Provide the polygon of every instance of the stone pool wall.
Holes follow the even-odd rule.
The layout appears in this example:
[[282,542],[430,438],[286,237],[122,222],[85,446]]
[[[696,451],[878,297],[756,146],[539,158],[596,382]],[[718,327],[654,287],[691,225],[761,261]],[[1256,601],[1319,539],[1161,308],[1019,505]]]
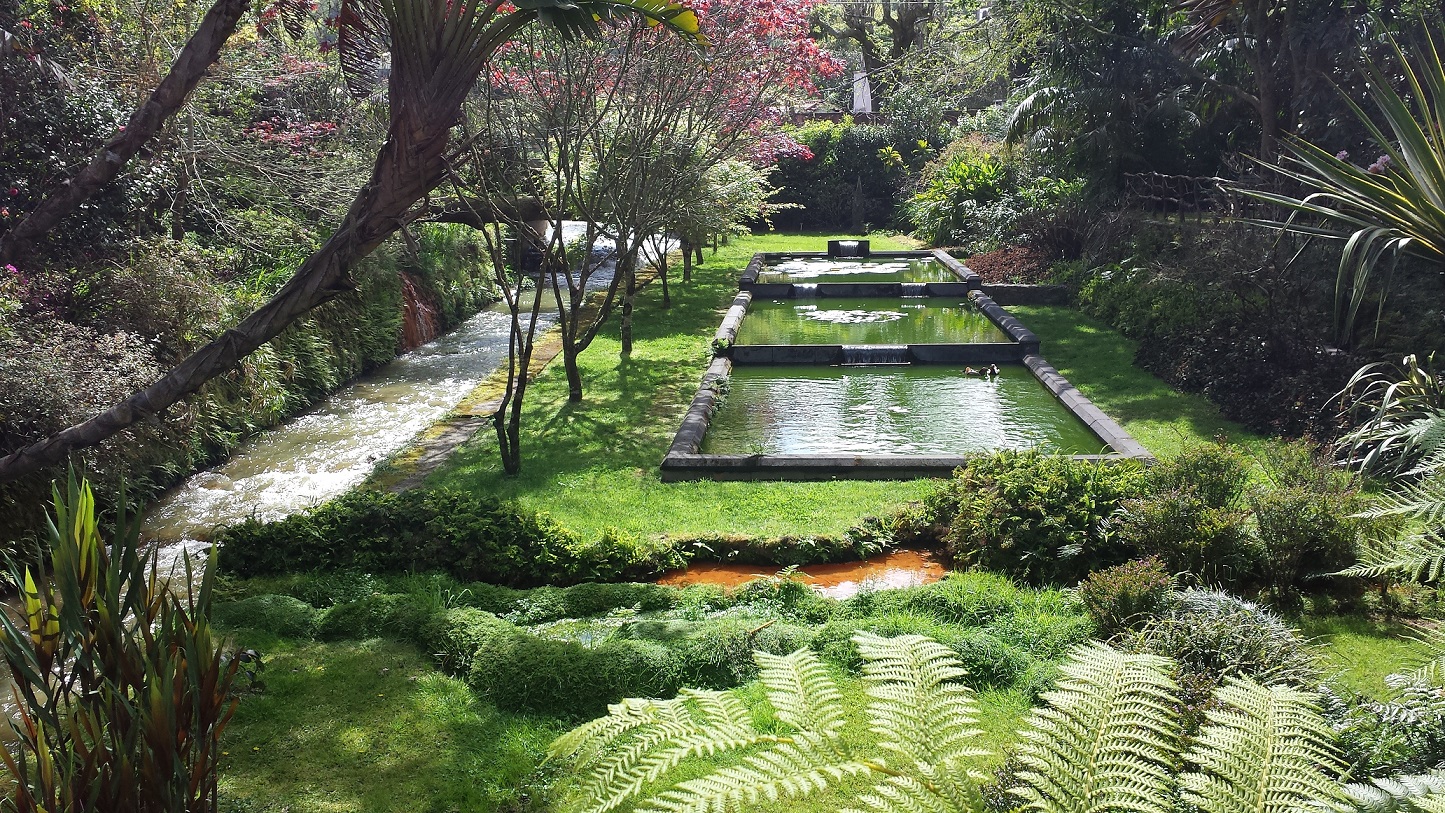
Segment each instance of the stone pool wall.
[[[843,289],[867,288],[869,296],[901,296],[902,286],[897,283],[871,283],[864,285],[794,285],[758,285],[756,279],[767,263],[802,255],[756,254],[739,280],[741,290],[728,310],[714,337],[715,356],[661,465],[663,481],[695,479],[906,479],[947,476],[968,461],[968,455],[901,455],[705,454],[700,451],[712,416],[723,396],[734,364],[840,364],[849,349],[843,345],[736,345],[737,332],[754,297],[783,298],[796,297],[800,288],[813,295],[858,296]],[[961,290],[952,291],[953,283],[927,283],[951,289],[938,289],[940,297],[966,294],[1011,340],[1003,344],[911,344],[899,347],[903,362],[958,366],[985,363],[1023,363],[1063,407],[1085,424],[1112,453],[1099,455],[1073,455],[1076,459],[1153,458],[1149,451],[1086,398],[1040,355],[1039,337],[1003,308],[992,294],[1014,304],[1056,304],[1069,301],[1069,292],[1061,286],[991,286],[982,290],[978,277],[955,259],[938,250],[931,252],[875,252],[868,259],[933,257],[960,277]]]

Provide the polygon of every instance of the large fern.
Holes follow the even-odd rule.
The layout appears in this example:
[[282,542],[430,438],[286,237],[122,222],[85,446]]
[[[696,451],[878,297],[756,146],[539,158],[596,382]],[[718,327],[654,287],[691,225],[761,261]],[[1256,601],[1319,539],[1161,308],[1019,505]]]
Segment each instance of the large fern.
[[1429,813],[1438,813],[1441,800],[1445,800],[1445,774],[1434,773],[1430,774],[1400,776],[1373,780],[1369,783],[1354,783],[1345,785],[1343,789],[1348,803],[1360,813],[1415,813],[1423,810]]
[[1048,704],[1034,713],[1019,757],[1027,769],[1019,774],[1027,784],[1019,793],[1027,802],[1027,808],[1040,813],[1082,813],[1107,810],[1164,811],[1171,808],[1171,767],[1177,757],[1176,685],[1166,674],[1172,662],[1158,656],[1120,653],[1100,643],[1078,649],[1062,670],[1064,678],[1057,690],[1043,695]]
[[873,774],[879,779],[859,801],[881,813],[959,813],[982,809],[976,781],[968,766],[984,753],[973,749],[975,708],[971,692],[958,681],[965,674],[950,650],[919,635],[888,639],[862,632],[855,638],[865,659],[865,677],[871,699],[868,719],[884,753],[867,758],[851,755],[840,737],[847,723],[841,696],[823,664],[807,650],[784,656],[756,653],[768,702],[786,730],[778,733],[757,729],[746,706],[728,693],[690,691],[671,701],[628,700],[611,707],[609,715],[569,732],[553,744],[552,755],[572,761],[582,778],[571,796],[574,810],[605,813],[635,799],[688,758],[741,751],[747,754],[736,764],[681,783],[639,801],[639,810],[712,812],[741,810],[760,801],[802,797],[854,775]]
[[1179,778],[1185,801],[1206,813],[1297,813],[1302,810],[1321,809],[1341,801],[1341,787],[1326,772],[1337,773],[1341,765],[1333,744],[1334,734],[1316,709],[1313,695],[1283,686],[1265,687],[1246,679],[1231,678],[1215,694],[1225,706],[1209,712],[1188,760],[1200,768]]

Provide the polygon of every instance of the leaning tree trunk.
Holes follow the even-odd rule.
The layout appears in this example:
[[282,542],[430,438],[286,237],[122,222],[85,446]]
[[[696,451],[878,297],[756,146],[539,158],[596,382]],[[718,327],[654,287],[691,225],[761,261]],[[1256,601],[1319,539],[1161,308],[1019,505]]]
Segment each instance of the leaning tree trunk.
[[193,35],[186,42],[168,72],[145,102],[133,112],[124,129],[102,147],[80,172],[49,191],[38,206],[0,238],[0,265],[22,257],[30,245],[58,226],[62,220],[117,176],[129,161],[140,149],[180,107],[208,70],[250,6],[250,0],[216,0]]
[[398,116],[377,158],[370,181],[362,187],[339,227],[321,248],[307,258],[289,282],[267,303],[170,370],[165,377],[86,421],[0,459],[0,483],[64,461],[72,450],[96,445],[141,420],[152,419],[281,333],[286,327],[317,306],[355,287],[350,276],[351,267],[402,226],[409,209],[442,179],[445,167],[443,157],[450,116],[418,118],[404,113]]

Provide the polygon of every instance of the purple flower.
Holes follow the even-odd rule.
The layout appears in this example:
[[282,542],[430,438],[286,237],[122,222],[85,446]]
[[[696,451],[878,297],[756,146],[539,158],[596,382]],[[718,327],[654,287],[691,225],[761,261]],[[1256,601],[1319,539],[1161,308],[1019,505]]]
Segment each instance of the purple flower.
[[1380,174],[1386,171],[1392,165],[1392,159],[1387,155],[1382,155],[1377,158],[1375,162],[1368,167],[1367,171],[1373,174]]
[[15,265],[11,264],[5,265],[5,270],[12,275],[19,275],[19,270]]
[[1349,156],[1349,152],[1346,150],[1342,150],[1335,154],[1335,157],[1337,160],[1344,161],[1348,160]]

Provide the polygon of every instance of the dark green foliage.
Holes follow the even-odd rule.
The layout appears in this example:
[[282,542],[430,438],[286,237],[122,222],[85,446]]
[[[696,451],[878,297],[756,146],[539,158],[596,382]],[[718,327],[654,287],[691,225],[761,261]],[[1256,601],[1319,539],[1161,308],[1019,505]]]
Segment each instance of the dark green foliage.
[[1261,488],[1251,493],[1250,502],[1257,526],[1258,537],[1265,555],[1263,578],[1264,586],[1275,599],[1290,600],[1299,592],[1323,585],[1311,585],[1309,579],[1339,572],[1355,563],[1355,544],[1362,522],[1351,515],[1361,507],[1351,492],[1323,492],[1303,486],[1283,486],[1276,488]]
[[461,581],[486,581],[516,586],[648,575],[680,562],[664,547],[631,544],[627,539],[585,544],[547,517],[488,496],[443,490],[394,494],[362,491],[350,493],[307,512],[268,524],[250,520],[217,532],[223,548],[223,565],[233,575],[248,576],[325,567],[383,573],[440,570]]
[[1157,557],[1149,557],[1091,573],[1078,587],[1078,593],[1086,611],[1096,624],[1100,634],[1106,637],[1141,624],[1164,609],[1173,588],[1173,580]]
[[1141,466],[1133,462],[1094,462],[1030,452],[1004,452],[972,459],[929,502],[941,520],[950,524],[945,541],[956,565],[977,567],[1002,573],[1033,583],[1075,583],[1093,570],[1129,559],[1129,550],[1107,538],[1102,523],[1124,500],[1139,494],[1142,480]]
[[473,655],[466,679],[473,689],[504,709],[542,713],[565,718],[576,718],[605,711],[607,704],[627,696],[668,696],[677,690],[676,658],[667,647],[652,641],[611,639],[592,649],[577,643],[540,638],[515,629],[487,636]]
[[676,591],[655,584],[643,583],[585,583],[566,588],[563,592],[563,606],[566,612],[565,617],[581,618],[605,614],[615,609],[632,608],[645,612],[670,609],[676,601]]
[[791,134],[812,153],[811,158],[781,158],[773,181],[780,191],[774,200],[782,204],[798,204],[802,208],[781,210],[772,218],[780,227],[802,229],[856,229],[868,224],[883,226],[890,221],[898,192],[905,177],[902,167],[880,158],[880,150],[890,147],[912,149],[914,144],[896,145],[891,130],[880,126],[857,124],[846,118],[841,122],[814,121],[799,128]]
[[1286,682],[1298,686],[1308,686],[1319,677],[1308,643],[1276,615],[1252,603],[1219,591],[1190,589],[1177,593],[1167,614],[1120,638],[1126,649],[1169,657],[1175,661],[1180,672],[1205,676],[1217,683],[1225,677],[1247,677],[1265,683]]
[[268,631],[280,636],[298,638],[310,638],[316,629],[318,610],[313,606],[299,599],[283,595],[260,595],[234,602],[219,602],[212,609],[212,621],[218,625],[230,628],[244,628],[249,627]]
[[1238,505],[1251,478],[1252,462],[1239,448],[1223,442],[1190,446],[1173,459],[1158,464],[1147,471],[1145,481],[1147,490],[1153,493],[1177,492],[1188,491],[1207,508],[1227,509]]
[[487,612],[470,608],[458,608],[443,611],[430,629],[431,635],[422,642],[437,659],[442,669],[453,674],[467,671],[475,652],[494,638],[512,634],[516,627]]
[[1257,578],[1262,570],[1264,551],[1257,538],[1250,530],[1248,512],[1235,508],[1213,507],[1200,498],[1196,491],[1184,488],[1159,491],[1148,496],[1124,501],[1115,515],[1109,519],[1108,526],[1115,539],[1139,554],[1159,557],[1170,572],[1186,574],[1204,584],[1242,586]]

